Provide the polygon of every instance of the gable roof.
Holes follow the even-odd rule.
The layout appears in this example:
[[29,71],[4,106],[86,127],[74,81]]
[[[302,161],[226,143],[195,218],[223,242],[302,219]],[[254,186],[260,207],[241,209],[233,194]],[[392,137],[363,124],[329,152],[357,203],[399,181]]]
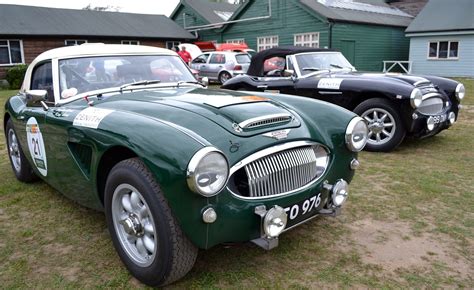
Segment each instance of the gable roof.
[[98,11],[83,10],[63,9],[16,5],[6,5],[0,4],[0,35],[54,36],[113,37],[123,37],[173,39],[195,39],[196,37],[185,30],[169,18],[163,15],[155,15]]
[[228,20],[241,5],[226,3],[210,2],[207,0],[181,0],[179,4],[169,17],[174,19],[175,15],[181,6],[182,5],[188,6],[201,16],[205,20],[210,24],[223,22]]
[[430,32],[449,31],[470,30],[474,30],[474,1],[470,0],[456,0],[455,3],[453,1],[437,0],[430,0],[423,9],[408,27],[405,31],[409,33],[418,32]]
[[318,14],[331,21],[351,22],[373,24],[391,26],[407,27],[413,19],[412,16],[396,8],[386,4],[384,0],[354,0],[350,1],[344,0],[299,0],[299,2]]

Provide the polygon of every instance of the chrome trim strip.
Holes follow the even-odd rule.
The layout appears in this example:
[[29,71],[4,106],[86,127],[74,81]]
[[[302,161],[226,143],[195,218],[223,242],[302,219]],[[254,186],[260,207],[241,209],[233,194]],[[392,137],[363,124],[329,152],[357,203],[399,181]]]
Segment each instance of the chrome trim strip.
[[[291,114],[282,113],[280,114],[274,114],[262,116],[257,117],[246,120],[238,124],[240,128],[245,129],[250,127],[255,128],[263,126],[276,124],[291,121],[292,117],[293,118]],[[280,118],[284,118],[287,120],[284,120],[262,124],[263,125],[252,126],[253,123],[257,123],[261,122],[270,121],[273,119],[277,119]]]
[[304,220],[299,222],[300,223],[295,224],[290,227],[284,229],[280,234],[292,229],[313,219],[319,216],[319,214],[315,214],[315,215],[308,218]]
[[[249,191],[251,187],[255,190],[257,196],[253,197],[248,197],[242,196],[234,192],[227,186],[227,190],[236,197],[243,200],[252,200],[265,199],[283,196],[307,189],[320,180],[326,172],[331,158],[331,151],[324,145],[316,142],[308,141],[295,141],[277,145],[269,148],[264,149],[245,158],[230,168],[229,173],[229,179],[237,171],[249,164],[249,170],[253,178],[251,179],[252,183],[249,186]],[[274,154],[285,150],[314,145],[320,146],[322,148],[327,152],[327,158],[324,170],[322,173],[313,180],[301,187],[291,190],[290,189],[295,187],[294,172],[290,169],[296,165],[295,161],[290,158],[286,155],[274,155]],[[273,155],[272,157],[279,172],[275,179],[279,181],[276,184],[283,192],[279,194],[265,196],[264,194],[266,191],[265,184],[261,184],[259,179],[264,176],[263,170],[257,170],[258,165],[253,162],[269,155]]]
[[422,84],[426,84],[428,85],[432,83],[428,80],[426,79],[422,80],[421,80],[414,83],[413,85],[416,87]]
[[442,98],[442,95],[439,93],[429,93],[424,95],[423,94],[422,101],[423,101],[429,98],[436,97]]
[[326,91],[319,91],[320,94],[327,95],[338,95],[343,94],[342,92],[338,92]]

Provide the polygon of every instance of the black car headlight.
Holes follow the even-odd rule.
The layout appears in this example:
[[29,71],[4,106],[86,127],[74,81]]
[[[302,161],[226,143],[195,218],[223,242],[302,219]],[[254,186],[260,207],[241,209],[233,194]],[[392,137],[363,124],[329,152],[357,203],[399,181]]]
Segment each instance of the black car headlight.
[[229,173],[228,161],[222,152],[213,147],[205,147],[198,151],[191,159],[188,165],[187,172],[187,181],[189,188],[193,191],[206,197],[209,197],[218,194],[223,189],[227,182]]
[[411,106],[415,109],[419,107],[421,104],[423,100],[423,95],[421,91],[417,88],[415,88],[411,93],[410,98],[410,102]]
[[456,87],[455,91],[455,95],[458,100],[460,101],[464,98],[465,94],[465,88],[463,84],[461,83],[459,83]]
[[354,152],[357,152],[362,150],[366,144],[368,139],[368,127],[366,123],[363,119],[359,117],[354,117],[349,123],[346,129],[345,139],[348,149]]

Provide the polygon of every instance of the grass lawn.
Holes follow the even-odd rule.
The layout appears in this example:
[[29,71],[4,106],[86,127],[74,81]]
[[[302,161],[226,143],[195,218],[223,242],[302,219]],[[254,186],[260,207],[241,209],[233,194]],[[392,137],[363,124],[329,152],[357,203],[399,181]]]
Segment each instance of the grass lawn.
[[[474,180],[473,176],[474,152],[474,80],[462,79],[468,91],[459,120],[453,127],[434,137],[421,140],[408,140],[392,153],[360,153],[361,166],[350,187],[351,194],[341,216],[336,218],[320,217],[281,236],[279,248],[267,252],[249,243],[245,244],[218,246],[206,251],[200,251],[195,267],[186,277],[169,288],[289,288],[326,288],[330,287],[385,288],[442,288],[472,288],[474,284]],[[9,164],[2,125],[0,137],[0,288],[145,287],[127,273],[114,250],[106,228],[105,218],[102,213],[84,208],[67,199],[44,183],[22,184],[15,179]],[[1,106],[14,91],[0,91]]]

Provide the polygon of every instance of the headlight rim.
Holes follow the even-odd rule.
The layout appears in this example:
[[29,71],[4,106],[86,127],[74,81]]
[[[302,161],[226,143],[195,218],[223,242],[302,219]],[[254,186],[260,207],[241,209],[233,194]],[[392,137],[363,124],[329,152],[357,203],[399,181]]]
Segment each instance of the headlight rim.
[[[345,134],[345,139],[346,147],[353,152],[361,152],[367,143],[368,139],[368,131],[369,133],[368,127],[366,121],[362,118],[358,116],[356,116],[351,120],[347,126]],[[352,140],[353,132],[358,122],[361,122],[365,124],[366,129],[365,140],[364,145],[360,148],[356,148],[353,143]]]
[[[410,96],[410,105],[415,109],[419,108],[421,105],[423,101],[423,94],[420,89],[416,88],[414,88],[411,93]],[[417,96],[419,96],[419,99],[417,99]]]
[[[465,85],[464,87],[463,83],[458,83],[458,85],[456,87],[455,91],[455,95],[458,101],[464,100],[463,99],[465,96]],[[461,88],[463,89],[462,96],[461,98],[460,94]]]
[[[204,197],[210,197],[215,196],[221,192],[226,186],[228,182],[230,175],[230,169],[228,160],[224,153],[220,150],[212,146],[208,146],[203,148],[202,148],[195,153],[189,162],[187,168],[186,174],[186,178],[187,184],[190,190]],[[210,194],[202,191],[197,184],[195,178],[196,174],[196,170],[200,163],[204,157],[211,153],[217,153],[221,155],[224,159],[227,165],[227,174],[226,179],[221,188],[214,193]]]

